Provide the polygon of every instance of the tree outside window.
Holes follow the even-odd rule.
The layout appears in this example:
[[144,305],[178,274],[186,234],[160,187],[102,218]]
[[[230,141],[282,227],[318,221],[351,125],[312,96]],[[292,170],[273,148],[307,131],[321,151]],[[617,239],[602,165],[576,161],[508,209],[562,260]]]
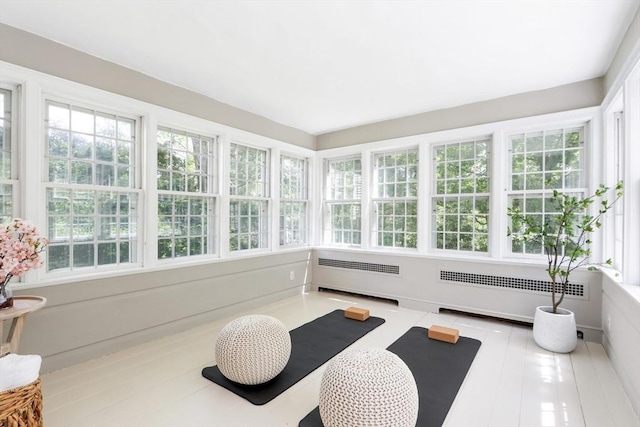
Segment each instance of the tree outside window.
[[433,146],[434,162],[432,208],[432,247],[438,249],[477,252],[488,252],[489,218],[489,179],[490,175],[489,160],[490,139],[480,139]]
[[333,244],[361,245],[361,199],[362,177],[362,167],[360,158],[350,158],[348,159],[331,159],[326,162],[325,203],[325,210],[324,241]]
[[374,156],[373,180],[374,184],[373,207],[376,218],[374,229],[374,240],[379,247],[417,248],[418,200],[418,151],[416,147],[412,149],[381,153]]
[[307,241],[307,211],[308,201],[307,178],[307,160],[291,156],[282,155],[280,161],[280,245],[283,246],[299,244],[305,244]]
[[47,271],[68,270],[135,263],[137,251],[138,194],[135,190],[135,178],[138,165],[136,157],[136,120],[69,104],[47,101],[45,107],[46,160],[48,181],[46,190],[47,232],[50,243],[47,252]]
[[[523,213],[532,223],[542,225],[548,217],[557,215],[556,207],[552,200],[554,189],[580,198],[585,195],[584,180],[584,125],[579,127],[558,129],[509,135],[510,179],[509,205]],[[511,251],[515,254],[544,254],[544,248],[537,242],[511,241]]]
[[229,251],[239,251],[269,248],[268,181],[268,151],[243,145],[232,143],[230,147],[230,202],[229,219],[230,223],[229,238]]
[[215,168],[216,138],[204,136],[178,130],[160,127],[157,133],[157,179],[158,197],[157,246],[159,259],[186,257],[215,253],[214,237],[215,177]]

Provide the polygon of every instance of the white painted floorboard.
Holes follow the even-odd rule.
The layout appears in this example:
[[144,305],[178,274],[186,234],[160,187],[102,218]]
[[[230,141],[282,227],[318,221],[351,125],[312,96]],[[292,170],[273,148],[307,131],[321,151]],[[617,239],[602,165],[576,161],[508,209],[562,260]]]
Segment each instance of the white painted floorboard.
[[[372,315],[386,319],[385,323],[355,343],[354,347],[387,347],[412,326],[429,327],[434,324],[458,328],[462,336],[480,339],[482,345],[445,421],[445,427],[523,427],[527,426],[614,427],[640,427],[640,423],[601,345],[580,340],[577,349],[572,354],[555,354],[536,347],[529,327],[463,315],[427,313],[401,308],[387,302],[329,292],[310,292],[250,311],[278,317],[290,330],[337,308],[359,305],[370,309]],[[217,333],[229,320],[249,312],[238,313],[227,318],[43,376],[44,418],[46,427],[210,427],[297,426],[299,421],[318,404],[318,393],[324,366],[315,371],[265,406],[255,406],[201,376],[202,367],[215,365],[214,350]]]

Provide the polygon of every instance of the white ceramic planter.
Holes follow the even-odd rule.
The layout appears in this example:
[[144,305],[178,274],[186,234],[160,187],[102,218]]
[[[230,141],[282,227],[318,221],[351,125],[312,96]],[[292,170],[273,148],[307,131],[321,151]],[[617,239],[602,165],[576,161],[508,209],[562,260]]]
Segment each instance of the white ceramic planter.
[[535,342],[541,347],[547,350],[558,353],[568,353],[574,350],[577,344],[577,331],[574,313],[568,310],[558,308],[556,315],[552,311],[552,307],[548,306],[541,306],[536,308],[533,329],[533,334]]

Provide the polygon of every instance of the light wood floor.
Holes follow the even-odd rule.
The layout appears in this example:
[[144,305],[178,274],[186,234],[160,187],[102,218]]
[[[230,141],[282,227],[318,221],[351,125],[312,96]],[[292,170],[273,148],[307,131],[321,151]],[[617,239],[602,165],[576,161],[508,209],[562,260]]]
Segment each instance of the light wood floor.
[[[639,427],[640,423],[601,345],[580,340],[577,349],[569,355],[553,354],[534,345],[531,328],[461,315],[428,313],[400,308],[382,301],[326,292],[312,292],[286,299],[250,312],[275,316],[291,329],[337,308],[359,305],[370,309],[372,315],[387,319],[386,323],[356,342],[353,346],[385,348],[412,326],[430,327],[433,323],[458,328],[461,335],[482,340],[482,345],[445,422],[445,426],[482,426],[493,427],[540,426]],[[317,406],[322,367],[264,406],[255,406],[200,376],[202,368],[215,364],[214,350],[217,333],[229,320],[249,312],[238,314],[176,335],[170,336],[43,376],[44,418],[46,427],[148,426],[153,427],[226,426],[295,426],[311,410]]]

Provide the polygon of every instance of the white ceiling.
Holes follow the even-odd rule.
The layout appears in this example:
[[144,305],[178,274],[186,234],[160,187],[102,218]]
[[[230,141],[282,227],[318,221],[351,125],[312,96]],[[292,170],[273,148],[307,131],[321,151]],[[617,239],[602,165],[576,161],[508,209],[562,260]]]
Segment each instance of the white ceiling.
[[228,1],[112,0],[58,1],[0,0],[0,22],[49,38],[69,46],[254,113],[313,134],[555,86],[602,76],[606,71],[639,5],[640,0],[526,0],[334,1]]

